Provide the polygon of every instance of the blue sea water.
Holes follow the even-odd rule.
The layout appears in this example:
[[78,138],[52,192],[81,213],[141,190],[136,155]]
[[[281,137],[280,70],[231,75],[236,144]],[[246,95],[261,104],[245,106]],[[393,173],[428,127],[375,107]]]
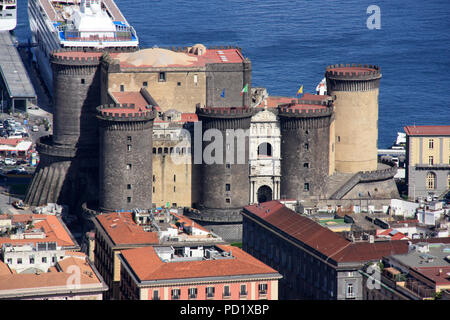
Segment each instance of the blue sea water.
[[[396,138],[396,132],[403,131],[404,125],[450,125],[450,0],[344,0],[340,1],[328,0],[276,0],[211,0],[207,1],[143,0],[115,0],[130,24],[134,26],[140,38],[141,47],[189,46],[198,42],[207,45],[233,45],[241,47],[245,55],[252,61],[253,85],[266,87],[271,95],[282,95],[295,96],[300,84],[304,84],[304,92],[314,92],[316,86],[324,76],[325,67],[330,64],[345,63],[380,64],[383,76],[380,87],[379,106],[379,135],[378,146],[382,148],[389,147]],[[25,41],[29,35],[25,0],[19,0],[19,16],[16,34],[20,41]],[[366,11],[370,5],[378,5],[381,15],[381,30],[368,30],[366,23],[370,15]]]

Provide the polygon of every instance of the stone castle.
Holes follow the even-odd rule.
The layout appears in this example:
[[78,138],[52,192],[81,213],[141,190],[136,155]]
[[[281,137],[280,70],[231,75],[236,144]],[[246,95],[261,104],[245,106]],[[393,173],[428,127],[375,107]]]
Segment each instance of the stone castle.
[[[240,212],[245,205],[277,199],[307,204],[323,201],[360,200],[363,195],[375,199],[388,199],[399,196],[393,178],[396,172],[396,166],[377,162],[378,112],[378,97],[381,74],[379,67],[370,65],[332,65],[327,67],[325,74],[327,89],[326,95],[306,94],[301,98],[269,96],[264,88],[252,88],[251,63],[236,46],[207,48],[201,44],[183,48],[154,48],[128,52],[84,52],[73,50],[58,51],[51,54],[54,84],[54,135],[41,138],[36,144],[41,160],[24,200],[31,206],[53,202],[68,205],[72,212],[106,212],[149,208],[167,205],[185,208],[185,214],[229,241],[240,240],[242,218]],[[233,153],[234,160],[219,164],[194,161],[194,153],[203,153],[211,142],[195,143],[195,133],[204,136],[207,129],[216,129],[225,137],[229,129],[250,130],[243,149]],[[189,159],[181,164],[172,160],[175,153]],[[223,155],[229,150],[231,144],[223,143]],[[244,163],[236,163],[237,156],[244,158]]]

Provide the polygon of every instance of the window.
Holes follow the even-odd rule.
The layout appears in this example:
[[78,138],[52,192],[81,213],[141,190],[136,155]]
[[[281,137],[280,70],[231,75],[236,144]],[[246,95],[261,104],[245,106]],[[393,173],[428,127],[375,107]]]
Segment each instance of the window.
[[131,136],[127,136],[127,141],[130,142],[132,141],[132,137]]
[[197,297],[197,288],[190,288],[189,287],[188,292],[189,299],[196,299]]
[[428,172],[426,178],[426,186],[428,190],[434,190],[436,187],[436,175],[432,172]]
[[174,186],[173,188],[173,192],[176,192],[176,187]]
[[433,139],[429,139],[428,142],[428,147],[429,149],[433,149],[434,147],[434,140]]
[[429,165],[433,165],[434,163],[434,157],[433,156],[429,156],[428,159],[428,163]]
[[142,83],[143,87],[147,87],[148,86],[148,82],[146,81],[145,81]]
[[309,145],[310,144],[306,143],[305,142],[304,147],[305,150],[309,150]]
[[267,294],[267,283],[262,283],[258,285],[258,290],[260,295],[263,295]]
[[85,79],[81,79],[81,84],[85,84]]
[[171,299],[174,300],[179,300],[180,298],[181,290],[179,289],[172,289],[171,292]]
[[177,82],[177,86],[181,86],[181,82]]
[[159,75],[159,82],[165,82],[166,80],[166,73],[164,72],[160,72]]
[[127,184],[127,189],[130,190],[131,188],[131,184]]
[[159,293],[159,291],[157,290],[153,290],[153,295],[152,300],[160,300]]
[[173,180],[175,183],[176,181],[176,175],[174,175]]
[[355,298],[355,296],[353,284],[347,284],[346,291],[346,298]]
[[154,194],[155,192],[155,187],[153,185],[152,190]]
[[231,296],[230,287],[227,285],[224,286],[223,297],[229,297]]
[[131,203],[131,197],[127,197],[127,203]]
[[304,183],[304,191],[309,191],[310,189],[309,183]]
[[339,139],[337,139],[339,143],[340,141],[340,136],[336,137]]
[[46,257],[42,257],[42,261],[41,259],[42,263],[47,263],[47,258]]
[[246,285],[244,284],[243,283],[240,287],[240,296],[246,296],[247,294]]
[[131,150],[131,145],[127,145],[127,151],[130,152]]
[[214,297],[215,289],[214,287],[207,287],[206,290],[206,297],[208,298],[212,298]]
[[196,74],[194,74],[194,83],[197,87],[198,83],[198,75]]
[[[228,169],[232,168],[231,167],[229,163],[226,163],[226,168]],[[449,160],[450,162],[450,157]]]
[[17,264],[22,264],[22,258],[18,258],[17,260]]
[[52,263],[55,263],[56,262],[56,258],[54,255],[52,258]]
[[120,85],[120,92],[124,92],[124,85]]
[[226,191],[230,191],[231,189],[231,188],[230,184],[227,184],[225,185],[226,189],[225,187]]
[[30,257],[29,259],[30,263],[29,261],[30,264],[34,264],[35,260],[34,261],[34,257]]
[[230,198],[226,198],[226,203],[229,204],[230,204]]
[[133,167],[132,166],[131,164],[127,164],[126,166],[127,170],[129,170]]
[[271,144],[267,143],[262,143],[258,146],[257,151],[258,156],[272,156],[272,148]]
[[304,163],[303,167],[305,168],[309,168],[309,163]]
[[153,182],[155,182],[155,176],[154,174],[152,178]]
[[12,264],[12,258],[8,258],[7,261],[8,264]]

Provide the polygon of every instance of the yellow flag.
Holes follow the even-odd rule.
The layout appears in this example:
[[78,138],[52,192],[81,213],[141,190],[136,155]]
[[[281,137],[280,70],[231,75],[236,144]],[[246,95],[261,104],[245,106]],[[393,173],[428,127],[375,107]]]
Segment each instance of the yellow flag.
[[296,95],[297,95],[301,93],[303,93],[303,86],[302,84],[298,91]]

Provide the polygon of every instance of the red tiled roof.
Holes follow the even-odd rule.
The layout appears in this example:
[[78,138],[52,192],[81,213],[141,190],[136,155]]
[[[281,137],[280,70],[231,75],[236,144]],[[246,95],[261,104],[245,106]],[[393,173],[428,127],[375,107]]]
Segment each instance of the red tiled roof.
[[407,135],[413,135],[433,136],[450,135],[450,125],[431,125],[427,126],[405,126],[404,129]]
[[332,259],[338,262],[359,262],[379,260],[384,256],[388,256],[394,254],[408,254],[408,241],[394,240],[389,241],[384,241],[372,243],[366,242],[359,242],[353,243],[334,255],[331,256]]
[[97,58],[101,57],[103,53],[101,52],[91,52],[73,51],[63,51],[59,52],[55,52],[53,55],[60,57],[75,58],[81,58],[79,59],[85,58],[83,59],[90,58]]
[[[297,99],[294,97],[286,97],[274,96],[270,96],[268,97],[267,98],[267,107],[270,108],[275,108],[279,106],[277,105],[291,103],[292,101]],[[263,102],[260,106],[264,106]]]
[[52,242],[56,242],[58,246],[67,247],[71,247],[76,246],[68,232],[60,221],[57,216],[52,215],[32,214],[26,214],[24,215],[12,215],[13,219],[12,223],[22,222],[25,223],[33,222],[34,227],[37,229],[43,229],[46,235],[46,237],[42,239],[11,239],[8,237],[0,237],[0,245],[4,243],[20,244],[29,243]]
[[412,268],[429,279],[433,281],[436,285],[440,286],[445,285],[450,285],[450,266],[439,266],[435,267],[426,267]]
[[320,95],[308,93],[305,93],[299,100],[317,101],[323,101],[331,99],[331,96],[325,95]]
[[244,207],[246,213],[256,216],[282,231],[299,240],[314,249],[337,262],[356,262],[374,260],[380,259],[384,255],[408,253],[408,241],[393,241],[370,243],[352,243],[340,235],[324,227],[312,220],[298,214],[284,206],[278,201],[271,201],[257,205],[252,205]]
[[198,117],[197,114],[193,113],[182,113],[181,116],[181,121],[184,122],[196,122],[198,121]]
[[0,145],[4,145],[17,146],[20,142],[24,140],[25,139],[19,139],[21,138],[16,139],[12,139],[0,138]]
[[104,214],[98,215],[96,218],[114,243],[115,245],[132,244],[158,244],[159,242],[158,235],[154,232],[147,232],[140,226],[135,223],[131,212],[124,212],[120,213],[114,212],[116,213]]
[[149,104],[140,92],[111,92],[110,94],[116,99],[119,104],[134,104],[136,108],[144,108]]
[[341,72],[346,73],[350,72],[350,73],[354,72],[357,74],[363,73],[366,72],[372,72],[377,70],[375,68],[355,67],[334,67],[332,68],[327,68],[327,71]]
[[156,253],[153,247],[146,247],[126,250],[122,251],[122,255],[141,281],[152,280],[163,280],[176,279],[197,278],[227,276],[245,276],[259,274],[276,274],[277,271],[266,265],[249,254],[238,248],[227,245],[218,245],[218,247],[227,252],[232,251],[233,259],[222,259],[170,262],[163,262]]
[[[193,61],[188,64],[184,65],[178,64],[172,64],[164,65],[164,67],[176,68],[177,67],[185,68],[188,67],[203,67],[208,64],[217,63],[241,63],[245,60],[242,55],[238,49],[233,48],[231,49],[207,49],[203,55],[198,55],[191,53],[183,52],[181,53],[185,54],[190,57],[196,58],[196,61]],[[150,65],[143,64],[137,66],[132,64],[130,64],[125,61],[121,61],[119,65],[123,68],[150,68],[154,66]],[[112,59],[118,58],[121,53],[109,53]],[[221,56],[226,57],[222,60]]]
[[350,244],[349,241],[329,229],[324,227],[312,220],[298,214],[284,206],[278,201],[270,201],[256,205],[247,206],[244,208],[272,225],[288,234],[327,256],[330,256]]

